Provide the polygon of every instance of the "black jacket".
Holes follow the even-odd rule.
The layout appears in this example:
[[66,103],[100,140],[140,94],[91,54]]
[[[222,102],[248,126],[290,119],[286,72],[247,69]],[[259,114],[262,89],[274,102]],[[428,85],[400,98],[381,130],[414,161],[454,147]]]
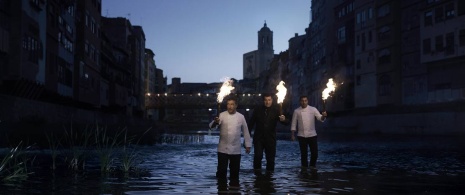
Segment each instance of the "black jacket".
[[286,121],[282,122],[279,120],[280,112],[277,106],[272,105],[272,106],[268,108],[263,105],[257,106],[254,110],[252,115],[248,123],[248,127],[251,134],[253,130],[253,144],[260,140],[269,143],[269,142],[276,143],[276,126],[278,121],[284,124],[287,124]]

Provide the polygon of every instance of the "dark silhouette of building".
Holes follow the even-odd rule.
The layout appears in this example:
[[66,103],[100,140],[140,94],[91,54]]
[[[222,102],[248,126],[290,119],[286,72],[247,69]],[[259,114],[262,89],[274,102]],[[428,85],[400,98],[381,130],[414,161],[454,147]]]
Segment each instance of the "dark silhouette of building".
[[98,111],[107,111],[114,113],[142,117],[145,109],[145,76],[152,78],[150,83],[154,92],[166,92],[166,77],[163,77],[163,70],[157,69],[155,65],[149,70],[145,70],[145,35],[141,26],[132,26],[128,19],[122,18],[109,19],[101,17],[102,0],[72,0],[26,1],[0,0],[0,93],[14,96]]
[[269,69],[269,66],[274,56],[273,43],[273,32],[267,26],[266,21],[263,26],[258,32],[258,49],[244,54],[243,57],[243,79],[255,79],[259,77],[262,72]]
[[107,35],[110,40],[116,48],[128,54],[127,58],[124,59],[130,74],[127,108],[127,114],[138,116],[143,116],[145,108],[145,96],[146,92],[144,79],[146,70],[144,69],[145,65],[145,36],[141,27],[139,26],[132,26],[129,20],[121,17],[115,18],[110,18],[102,17],[102,24],[105,32],[108,32]]
[[74,59],[74,96],[77,101],[86,103],[90,106],[98,108],[101,106],[100,97],[101,78],[100,73],[101,66],[100,61],[101,50],[100,49],[101,41],[100,37],[101,25],[101,1],[89,0],[83,0],[81,1],[77,1],[77,13],[81,13],[76,15],[76,39],[75,43],[76,56]]

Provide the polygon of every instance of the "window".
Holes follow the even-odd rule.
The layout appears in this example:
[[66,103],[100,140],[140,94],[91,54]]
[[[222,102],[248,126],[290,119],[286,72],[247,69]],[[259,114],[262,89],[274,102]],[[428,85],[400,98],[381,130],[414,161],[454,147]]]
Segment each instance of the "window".
[[64,60],[63,61],[60,57],[59,60],[59,65],[57,67],[58,71],[57,69],[58,76],[58,80],[61,81],[63,81],[65,76],[64,75],[64,70],[63,72],[64,66],[63,68],[62,64]]
[[457,4],[457,8],[458,10],[457,9],[458,16],[464,15],[465,13],[465,1],[458,1]]
[[446,34],[445,40],[446,40],[445,50],[446,54],[453,54],[455,50],[454,45],[454,34],[453,32],[451,33]]
[[459,32],[459,45],[461,46],[465,46],[465,29],[461,29]]
[[424,39],[423,42],[423,54],[427,54],[431,52],[431,39],[427,38],[429,39]]
[[379,96],[389,96],[391,94],[390,87],[391,86],[390,77],[387,75],[382,75],[379,80],[378,87],[379,85]]
[[345,26],[344,26],[340,28],[339,27],[337,34],[338,39],[338,43],[345,43],[346,41],[346,37]]
[[89,51],[89,55],[90,59],[94,59],[95,51],[95,49],[93,45],[91,45]]
[[445,8],[445,19],[450,19],[454,17],[455,16],[454,3],[450,3],[446,5]]
[[86,12],[85,17],[85,26],[89,26],[89,16]]
[[69,6],[68,7],[67,12],[72,16],[74,16],[74,7],[75,6],[71,5]]
[[441,7],[437,7],[435,10],[435,21],[436,23],[440,22],[444,20],[444,11],[442,5]]
[[362,33],[361,39],[362,43],[362,51],[365,51],[366,41],[365,33]]
[[357,35],[356,38],[356,46],[360,46],[360,35]]
[[379,41],[386,40],[390,39],[390,27],[388,26],[385,26],[381,27],[378,31],[378,39]]
[[63,18],[60,16],[58,16],[58,22],[61,27],[64,23]]
[[425,11],[424,18],[424,24],[425,26],[432,25],[432,11],[427,11],[426,13]]
[[63,45],[66,50],[70,52],[73,52],[73,44],[69,39],[65,37],[63,40]]
[[36,39],[30,36],[28,36],[23,38],[23,47],[28,53],[28,59],[30,62],[37,63],[39,59],[40,58],[41,58],[42,51],[41,50],[41,46],[40,42]]
[[62,32],[58,32],[58,42],[61,43],[62,41]]
[[387,48],[380,50],[378,54],[378,64],[383,64],[390,63],[391,55],[390,50]]
[[364,23],[367,21],[367,16],[366,18],[367,13],[366,15],[366,10],[365,10],[361,12],[361,22]]
[[85,53],[88,57],[89,53],[89,45],[86,41],[84,48],[85,46]]
[[361,69],[361,60],[358,59],[356,62],[356,69]]
[[444,50],[443,36],[441,35],[438,36],[436,36],[435,41],[435,50],[439,52]]
[[97,66],[100,66],[100,54],[98,50],[96,50],[95,53],[95,57],[94,61],[96,62]]
[[361,76],[359,75],[357,76],[356,77],[356,85],[359,86],[361,85]]
[[368,42],[371,43],[372,41],[372,33],[371,29],[368,33]]
[[386,16],[390,14],[390,6],[391,5],[387,4],[385,5],[384,5],[378,8],[378,17],[382,17]]
[[94,35],[96,32],[96,24],[94,19],[92,17],[91,23],[91,27],[90,25],[91,29],[91,31]]
[[73,34],[73,30],[69,24],[66,24],[66,30],[67,30],[69,34]]

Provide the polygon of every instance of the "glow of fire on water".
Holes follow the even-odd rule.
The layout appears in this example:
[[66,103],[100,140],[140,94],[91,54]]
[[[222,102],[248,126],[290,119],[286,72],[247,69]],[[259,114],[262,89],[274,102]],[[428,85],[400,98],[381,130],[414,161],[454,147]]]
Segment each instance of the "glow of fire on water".
[[220,92],[218,94],[217,98],[217,102],[220,103],[223,101],[224,97],[230,94],[231,92],[235,87],[232,86],[233,82],[233,80],[232,80],[227,77],[222,80],[224,80],[221,89],[220,87]]
[[284,86],[285,83],[283,81],[279,81],[281,82],[277,85],[276,90],[278,90],[278,93],[276,94],[278,98],[277,99],[277,103],[280,104],[278,103],[283,103],[284,100],[287,92],[287,90]]
[[322,93],[322,99],[325,100],[329,97],[331,92],[335,91],[336,87],[336,84],[334,83],[332,78],[331,77],[328,81],[327,85],[326,83],[327,88],[324,89]]

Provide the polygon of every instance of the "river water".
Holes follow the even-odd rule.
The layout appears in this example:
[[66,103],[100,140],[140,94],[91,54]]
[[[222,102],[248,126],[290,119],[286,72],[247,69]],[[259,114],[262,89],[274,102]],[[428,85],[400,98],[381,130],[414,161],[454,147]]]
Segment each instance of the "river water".
[[206,134],[206,132],[194,132],[190,134],[167,134],[161,137],[158,144],[151,146],[142,146],[136,149],[142,161],[140,167],[143,172],[133,175],[112,174],[102,175],[97,166],[77,173],[66,173],[53,171],[45,167],[36,167],[28,180],[18,184],[0,185],[0,194],[216,194],[220,193],[239,194],[465,194],[465,157],[463,137],[419,137],[391,136],[377,137],[369,136],[358,137],[319,135],[319,157],[316,170],[301,170],[300,165],[300,156],[298,142],[289,141],[284,134],[278,141],[276,167],[274,173],[255,173],[252,169],[253,153],[241,155],[240,187],[232,187],[225,183],[217,183],[216,176],[218,134]]

